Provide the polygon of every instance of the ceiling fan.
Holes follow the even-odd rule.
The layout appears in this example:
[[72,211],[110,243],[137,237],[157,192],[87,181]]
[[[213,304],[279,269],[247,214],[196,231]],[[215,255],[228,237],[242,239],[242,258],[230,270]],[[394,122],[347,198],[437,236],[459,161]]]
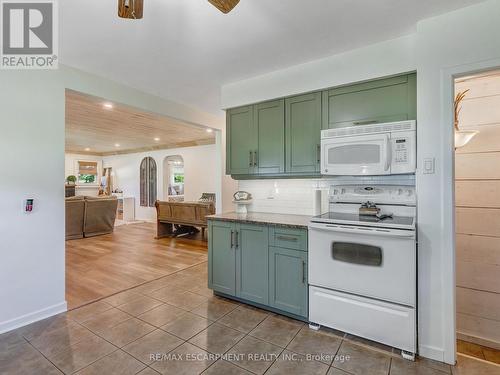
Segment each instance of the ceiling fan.
[[[118,16],[122,18],[135,19],[139,19],[143,18],[143,4],[144,0],[118,0]],[[230,12],[239,2],[241,0],[208,0],[209,2],[222,12],[226,14]]]

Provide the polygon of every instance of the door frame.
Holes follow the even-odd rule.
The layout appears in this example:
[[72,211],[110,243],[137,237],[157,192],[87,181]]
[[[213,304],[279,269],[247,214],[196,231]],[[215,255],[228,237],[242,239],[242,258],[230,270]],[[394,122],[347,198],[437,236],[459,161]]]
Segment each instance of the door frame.
[[456,363],[456,357],[456,246],[455,239],[456,235],[455,224],[455,159],[454,136],[454,111],[455,79],[465,76],[483,73],[492,70],[500,69],[500,59],[493,59],[476,63],[459,65],[441,70],[441,106],[441,138],[444,144],[441,149],[442,167],[442,178],[443,193],[441,197],[443,201],[443,214],[442,218],[443,232],[443,249],[441,258],[442,264],[441,281],[443,289],[442,322],[444,359],[445,363]]

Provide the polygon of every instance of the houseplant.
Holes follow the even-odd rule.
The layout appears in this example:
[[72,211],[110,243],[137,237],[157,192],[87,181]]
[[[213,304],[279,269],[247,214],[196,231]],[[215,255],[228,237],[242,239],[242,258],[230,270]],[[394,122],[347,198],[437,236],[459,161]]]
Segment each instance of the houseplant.
[[76,176],[72,175],[68,175],[70,176],[67,176],[66,181],[68,184],[73,185],[75,184],[77,180]]

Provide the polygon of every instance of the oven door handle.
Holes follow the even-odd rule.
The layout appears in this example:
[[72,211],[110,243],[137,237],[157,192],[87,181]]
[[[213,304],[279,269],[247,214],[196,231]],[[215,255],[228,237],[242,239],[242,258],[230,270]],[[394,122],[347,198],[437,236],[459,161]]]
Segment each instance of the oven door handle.
[[397,237],[402,238],[415,238],[415,232],[410,230],[403,230],[380,228],[370,228],[362,229],[358,227],[352,227],[341,225],[328,224],[310,223],[309,225],[309,229],[314,230],[320,230],[324,231],[342,233],[355,234],[359,234],[373,236]]

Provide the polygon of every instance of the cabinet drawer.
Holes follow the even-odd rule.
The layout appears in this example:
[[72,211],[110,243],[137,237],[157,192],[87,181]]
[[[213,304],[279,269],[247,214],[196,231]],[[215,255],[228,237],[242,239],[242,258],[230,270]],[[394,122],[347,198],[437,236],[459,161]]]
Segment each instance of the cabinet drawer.
[[269,241],[271,246],[298,250],[307,251],[307,244],[308,238],[306,229],[298,229],[284,228],[276,226],[271,226],[269,232],[270,236]]

